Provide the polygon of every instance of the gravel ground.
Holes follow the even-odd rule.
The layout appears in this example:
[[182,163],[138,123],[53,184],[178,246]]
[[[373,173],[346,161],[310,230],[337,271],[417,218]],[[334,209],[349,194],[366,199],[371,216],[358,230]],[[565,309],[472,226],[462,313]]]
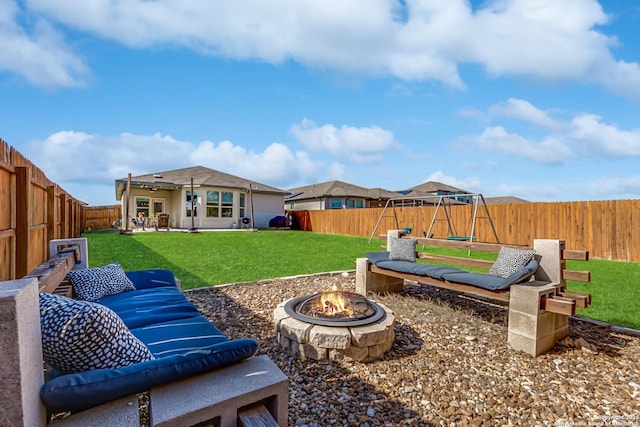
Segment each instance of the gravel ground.
[[273,311],[278,303],[292,297],[332,288],[355,291],[354,274],[323,274],[189,291],[186,295],[217,327],[231,338],[252,337],[260,342],[259,353],[268,355],[289,378],[289,426],[391,426],[470,425],[474,426],[581,425],[619,425],[640,426],[640,338],[611,332],[610,328],[571,319],[569,336],[548,353],[536,358],[509,349],[507,345],[507,312],[504,306],[480,302],[435,288],[407,284],[403,292],[393,295],[371,297],[396,313],[396,339],[392,348],[378,361],[363,363],[299,361],[281,352],[275,339]]

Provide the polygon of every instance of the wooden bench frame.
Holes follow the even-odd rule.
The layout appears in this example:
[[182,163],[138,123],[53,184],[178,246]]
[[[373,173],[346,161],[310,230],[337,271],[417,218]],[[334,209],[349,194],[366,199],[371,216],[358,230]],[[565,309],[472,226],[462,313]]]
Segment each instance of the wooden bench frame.
[[[4,408],[0,413],[0,425],[43,427],[50,422],[39,395],[44,380],[38,292],[47,292],[71,296],[71,287],[64,279],[67,273],[77,265],[86,263],[87,254],[82,254],[82,248],[87,248],[85,239],[68,239],[69,248],[61,250],[22,279],[0,282],[0,331],[0,357],[3,361],[0,367],[3,384],[0,394]],[[288,419],[288,377],[264,354],[224,368],[153,388],[149,392],[149,421],[152,426],[214,425],[224,427],[240,425],[286,426]],[[51,422],[58,427],[103,425],[140,426],[138,400],[136,394]],[[178,288],[181,283],[176,279]]]
[[[566,280],[590,281],[590,271],[566,270],[566,260],[576,260],[589,261],[589,251],[577,250],[566,250],[564,240],[535,239],[533,245],[540,265],[532,280],[522,284],[512,285],[508,290],[489,290],[471,285],[379,268],[365,258],[358,259],[356,265],[356,292],[365,295],[371,292],[375,293],[396,292],[402,290],[405,280],[489,299],[509,303],[509,331],[508,342],[511,347],[535,356],[547,351],[568,334],[568,316],[574,316],[576,307],[583,308],[591,304],[591,295],[584,293],[566,291]],[[427,238],[417,238],[417,244],[489,252],[498,252],[502,245],[485,243],[455,241]],[[469,267],[489,268],[494,262],[467,258],[422,253],[418,252],[417,257],[421,259]],[[388,240],[393,237],[401,237],[405,234],[403,230],[391,230],[385,235],[381,235],[379,239]]]

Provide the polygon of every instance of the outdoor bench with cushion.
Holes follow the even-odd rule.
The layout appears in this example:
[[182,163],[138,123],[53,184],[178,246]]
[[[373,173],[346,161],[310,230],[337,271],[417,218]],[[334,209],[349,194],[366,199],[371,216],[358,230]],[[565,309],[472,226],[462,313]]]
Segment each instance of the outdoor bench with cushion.
[[[569,292],[566,288],[566,279],[590,281],[590,272],[566,270],[566,259],[588,260],[588,251],[565,251],[564,241],[548,239],[535,239],[533,248],[517,247],[474,242],[462,242],[428,238],[421,239],[403,237],[403,230],[391,230],[380,238],[387,241],[387,251],[371,252],[356,261],[356,291],[364,296],[369,293],[396,292],[402,290],[405,280],[449,290],[465,294],[509,303],[509,346],[536,356],[548,350],[568,334],[568,316],[574,316],[576,308],[586,308],[591,302],[591,296],[585,293]],[[498,254],[495,262],[443,255],[416,253],[416,244],[493,252]],[[423,259],[468,267],[480,267],[488,269],[488,273],[471,272],[455,267],[424,263]]]
[[173,273],[168,270],[146,270],[126,273],[113,264],[109,266],[75,271],[68,272],[76,294],[91,293],[82,287],[93,287],[101,278],[101,272],[109,271],[111,287],[119,280],[125,290],[113,294],[77,300],[58,295],[43,293],[39,295],[41,314],[44,360],[55,369],[51,378],[45,382],[41,392],[42,401],[50,412],[76,412],[135,393],[142,392],[156,386],[227,366],[253,356],[259,347],[257,341],[245,338],[229,340],[191,304],[177,287]]
[[[87,265],[86,256],[73,246],[61,251],[24,278],[0,284],[13,292],[11,302],[16,306],[14,324],[17,334],[25,335],[24,329],[35,329],[41,343],[33,342],[34,336],[17,338],[29,342],[31,352],[19,353],[17,362],[19,382],[34,385],[38,383],[41,410],[34,405],[32,396],[15,396],[21,400],[31,400],[30,406],[16,401],[24,425],[45,425],[53,413],[71,412],[71,416],[52,421],[62,426],[91,425],[139,425],[137,393],[149,391],[149,425],[199,425],[203,423],[224,426],[237,425],[241,420],[248,424],[253,417],[270,419],[273,425],[287,425],[288,379],[267,356],[255,356],[259,342],[250,338],[229,339],[197,310],[180,290],[180,282],[170,270],[157,269],[125,272],[118,263],[96,268],[71,269],[80,264]],[[30,363],[37,371],[37,356],[33,356],[33,348],[42,348],[40,366],[43,360],[48,371],[46,377],[24,367]],[[39,317],[31,306],[17,307],[35,296]],[[25,326],[30,319],[38,320],[37,325]]]

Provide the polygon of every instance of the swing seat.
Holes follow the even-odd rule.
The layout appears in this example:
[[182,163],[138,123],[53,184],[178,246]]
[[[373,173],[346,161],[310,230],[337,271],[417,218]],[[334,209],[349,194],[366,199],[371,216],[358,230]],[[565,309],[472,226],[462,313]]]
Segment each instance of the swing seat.
[[475,241],[477,240],[475,236],[447,236],[447,240],[462,241]]

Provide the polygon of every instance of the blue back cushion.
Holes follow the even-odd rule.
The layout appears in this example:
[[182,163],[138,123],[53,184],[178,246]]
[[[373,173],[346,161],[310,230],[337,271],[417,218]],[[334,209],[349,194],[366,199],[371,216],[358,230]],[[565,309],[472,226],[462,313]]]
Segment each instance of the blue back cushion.
[[257,351],[258,343],[252,339],[239,339],[220,343],[204,349],[195,350],[185,354],[159,358],[152,361],[139,363],[116,369],[97,369],[80,373],[57,376],[44,384],[40,393],[41,399],[50,413],[71,411],[77,412],[123,397],[148,390],[153,387],[224,367],[250,357]]
[[176,287],[174,273],[170,270],[153,269],[147,270],[129,271],[125,273],[133,283],[136,289],[145,289],[166,286]]
[[166,286],[125,292],[99,299],[97,302],[108,307],[118,314],[127,326],[132,329],[155,323],[198,316],[200,315],[195,306],[187,300],[180,290],[175,287]]

